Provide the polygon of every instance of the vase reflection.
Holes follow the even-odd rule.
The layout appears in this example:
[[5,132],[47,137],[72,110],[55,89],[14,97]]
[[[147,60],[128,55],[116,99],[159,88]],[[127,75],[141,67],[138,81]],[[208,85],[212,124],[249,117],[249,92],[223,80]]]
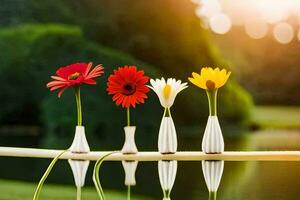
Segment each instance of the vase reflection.
[[164,197],[163,196],[163,200],[168,200],[172,199],[170,197],[173,186],[174,185],[177,173],[177,161],[158,161],[158,171],[161,188],[162,188]]
[[207,187],[209,192],[209,200],[216,200],[217,198],[217,191],[219,187],[223,173],[224,167],[224,161],[202,161],[202,168],[205,181]]

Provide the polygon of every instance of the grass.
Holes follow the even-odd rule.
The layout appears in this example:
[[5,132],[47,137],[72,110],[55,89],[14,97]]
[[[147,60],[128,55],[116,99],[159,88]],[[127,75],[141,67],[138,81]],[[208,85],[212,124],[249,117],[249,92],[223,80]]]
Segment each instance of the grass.
[[272,128],[293,129],[300,129],[300,106],[258,106],[254,109],[252,117],[252,123],[262,128]]
[[[24,182],[16,181],[4,180],[0,180],[0,200],[31,200],[36,186],[36,184]],[[72,200],[76,199],[76,190],[74,186],[60,185],[46,184],[43,188],[40,198],[42,200]],[[82,200],[100,200],[95,189],[91,187],[87,187],[82,189]],[[114,191],[108,190],[110,191],[105,191],[106,197],[107,200],[119,200],[126,199],[126,192],[120,192]],[[150,198],[133,196],[131,200],[150,200]]]

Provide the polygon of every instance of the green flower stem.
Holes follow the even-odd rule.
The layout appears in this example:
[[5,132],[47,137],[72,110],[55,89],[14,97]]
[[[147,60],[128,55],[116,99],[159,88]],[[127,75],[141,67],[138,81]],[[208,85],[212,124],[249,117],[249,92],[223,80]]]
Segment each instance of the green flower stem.
[[163,190],[163,199],[165,200],[166,199],[170,199],[170,195],[171,191],[169,190]]
[[[131,122],[130,119],[130,107],[128,107],[127,110],[127,126],[129,127],[131,123],[129,122]],[[130,184],[127,188],[127,200],[130,200],[131,198],[131,189]]]
[[217,192],[216,191],[214,192],[210,191],[209,194],[209,200],[216,200],[217,198]]
[[166,197],[166,192],[167,191],[163,190],[163,199],[167,198]]
[[130,107],[128,107],[127,110],[127,126],[130,126]]
[[79,186],[77,186],[77,200],[81,200],[81,187]]
[[165,117],[167,113],[167,108],[164,109],[163,117]]
[[209,115],[212,116],[216,116],[217,114],[217,92],[218,90],[216,89],[212,89],[214,90],[206,90],[207,98],[208,96],[209,108]]
[[75,93],[77,108],[77,124],[78,126],[82,126],[82,110],[81,101],[80,88],[81,87],[77,86],[75,88]]
[[68,151],[69,150],[65,150],[63,151],[55,157],[49,165],[47,169],[40,180],[38,185],[35,191],[33,198],[33,200],[38,200],[39,198],[40,193],[42,189],[44,183],[51,171],[54,166],[58,160],[64,153]]
[[94,167],[93,174],[93,181],[96,189],[99,196],[100,200],[105,200],[105,196],[100,182],[99,174],[101,165],[106,157],[107,157],[115,153],[119,153],[119,151],[113,151],[115,152],[110,152],[106,154],[96,161],[96,163]]
[[128,185],[127,192],[127,200],[130,200],[131,198],[131,187],[132,186]]
[[163,117],[171,117],[171,113],[170,108],[165,108],[164,111]]

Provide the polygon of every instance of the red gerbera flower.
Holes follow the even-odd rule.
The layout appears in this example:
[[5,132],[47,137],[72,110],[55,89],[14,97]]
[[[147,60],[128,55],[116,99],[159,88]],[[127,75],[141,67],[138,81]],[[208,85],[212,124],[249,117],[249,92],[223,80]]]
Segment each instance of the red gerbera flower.
[[56,72],[57,76],[51,76],[51,78],[55,80],[48,83],[46,86],[50,88],[50,92],[57,89],[61,89],[58,93],[58,97],[60,97],[66,88],[67,88],[83,84],[88,84],[92,85],[96,84],[95,78],[102,75],[104,73],[103,71],[103,67],[100,65],[95,66],[91,71],[92,63],[76,63],[63,67],[59,68]]
[[131,106],[135,107],[135,105],[140,103],[144,103],[144,101],[147,97],[146,93],[149,93],[149,88],[145,84],[149,81],[149,77],[144,76],[144,70],[137,71],[137,66],[125,66],[123,67],[119,67],[118,70],[114,70],[114,74],[109,76],[107,86],[107,90],[109,95],[113,95],[113,101],[115,101],[117,106],[122,105],[122,107],[128,108]]

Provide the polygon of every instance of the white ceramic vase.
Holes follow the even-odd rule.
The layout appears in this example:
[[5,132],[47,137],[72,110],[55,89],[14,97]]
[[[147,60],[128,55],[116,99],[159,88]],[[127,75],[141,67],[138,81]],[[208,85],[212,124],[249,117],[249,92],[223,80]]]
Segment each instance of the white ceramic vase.
[[170,200],[170,194],[172,189],[175,182],[177,171],[177,161],[158,161],[158,166],[159,178],[162,190],[165,192],[163,193],[167,196],[164,196],[163,200]]
[[202,151],[205,153],[212,153],[210,154],[216,153],[220,153],[224,152],[224,141],[222,133],[217,116],[209,116],[204,134],[202,142]]
[[138,164],[138,162],[136,161],[122,161],[122,165],[125,173],[125,179],[124,184],[127,186],[135,186],[136,184],[136,182],[135,175]]
[[177,138],[176,129],[173,120],[171,116],[165,117],[165,115],[162,119],[159,131],[158,142],[158,149],[160,153],[165,154],[172,153],[176,153],[177,149]]
[[218,188],[220,184],[223,172],[224,166],[224,161],[202,161],[202,168],[205,181],[209,192],[217,192]]
[[[134,126],[126,126],[125,128],[124,126],[125,137],[125,141],[123,147],[121,151],[124,154],[136,154],[138,151],[135,141],[135,135],[136,127]],[[125,173],[125,182],[124,180],[125,185],[129,186],[133,186],[137,184],[136,183],[135,175],[138,163],[137,161],[122,161],[122,165]]]
[[135,135],[136,127],[134,126],[126,126],[125,128],[124,126],[125,136],[125,141],[123,147],[121,151],[124,154],[134,154],[138,152],[138,150],[136,146],[135,139]]
[[[68,161],[72,170],[74,178],[75,183],[77,187],[83,187],[85,182],[85,179],[87,171],[89,165],[89,161],[79,160],[75,160],[69,159]],[[90,152],[90,149],[86,138],[84,126],[76,126],[75,134],[73,142],[69,150],[73,153],[86,153]]]

